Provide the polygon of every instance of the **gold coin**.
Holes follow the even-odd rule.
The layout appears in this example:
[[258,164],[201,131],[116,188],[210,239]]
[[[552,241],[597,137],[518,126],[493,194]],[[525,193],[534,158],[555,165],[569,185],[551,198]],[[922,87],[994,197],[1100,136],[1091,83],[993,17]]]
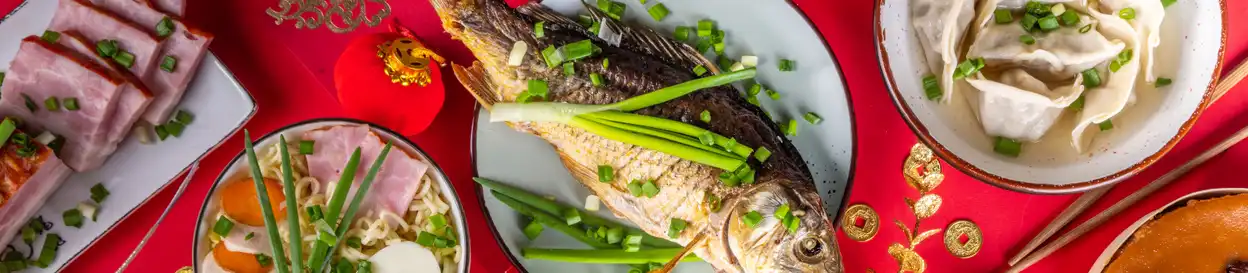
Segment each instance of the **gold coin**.
[[[949,224],[945,232],[944,243],[948,251],[955,256],[964,259],[973,257],[979,252],[983,245],[983,237],[980,229],[976,224],[968,220],[958,220]],[[964,244],[961,239],[962,236],[966,236],[967,240]]]
[[193,268],[189,266],[185,266],[177,270],[176,273],[194,273],[194,272]]
[[[841,221],[842,225],[842,229],[850,239],[860,242],[865,242],[871,240],[879,231],[880,220],[878,215],[870,206],[863,204],[856,204],[849,207],[845,212]],[[863,219],[863,224],[859,226],[857,220]]]

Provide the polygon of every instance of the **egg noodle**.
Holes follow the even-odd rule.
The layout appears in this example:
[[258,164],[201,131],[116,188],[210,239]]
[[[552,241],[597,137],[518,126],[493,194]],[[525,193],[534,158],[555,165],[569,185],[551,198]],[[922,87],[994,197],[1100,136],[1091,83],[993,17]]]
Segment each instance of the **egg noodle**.
[[[344,238],[359,238],[362,246],[360,249],[343,246],[339,247],[335,257],[354,262],[368,258],[388,245],[405,241],[415,242],[418,234],[422,231],[449,238],[458,238],[449,211],[451,207],[441,195],[440,186],[426,173],[418,182],[420,186],[404,217],[387,211],[361,211],[352,223]],[[300,212],[300,222],[304,249],[311,250],[317,240],[316,229],[310,221],[305,208],[309,206],[326,206],[334,190],[332,184],[322,193],[318,179],[309,175],[305,155],[295,153],[291,155],[291,164],[295,181],[295,197],[299,208],[292,211]],[[258,159],[263,177],[280,181],[281,170],[278,143],[264,149]],[[456,271],[461,260],[460,248],[458,244],[447,248],[428,247],[440,264],[443,273],[451,273]],[[447,217],[450,228],[433,229],[428,218],[436,213]],[[289,229],[279,228],[282,240],[287,243]],[[297,151],[298,147],[290,145],[288,151]]]

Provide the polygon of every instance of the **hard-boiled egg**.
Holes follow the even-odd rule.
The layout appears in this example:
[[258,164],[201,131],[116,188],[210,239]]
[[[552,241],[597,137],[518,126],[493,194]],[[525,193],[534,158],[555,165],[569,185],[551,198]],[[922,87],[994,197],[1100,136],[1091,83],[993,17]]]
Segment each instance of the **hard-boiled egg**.
[[388,246],[379,251],[368,259],[372,264],[372,272],[377,273],[396,273],[419,272],[441,272],[439,261],[437,259],[430,250],[413,242],[400,242]]
[[[250,254],[267,254],[272,253],[272,248],[269,241],[269,235],[266,228],[262,227],[256,227],[244,225],[236,225],[227,236],[222,237],[221,244],[225,245],[226,249],[234,252],[238,252]],[[251,234],[251,238],[248,238],[248,234]]]
[[[220,190],[222,208],[225,214],[239,223],[251,226],[264,226],[263,214],[254,182],[250,177],[243,177],[231,181]],[[274,211],[275,219],[284,219],[286,211],[284,205],[285,197],[279,182],[272,179],[263,179],[269,202]]]
[[[262,266],[259,261],[257,254],[244,253],[231,251],[225,248],[225,244],[218,244],[213,250],[211,255],[209,255],[220,268],[225,270],[221,272],[244,273],[269,273],[273,268],[272,263],[266,266]],[[206,257],[205,266],[208,262]]]

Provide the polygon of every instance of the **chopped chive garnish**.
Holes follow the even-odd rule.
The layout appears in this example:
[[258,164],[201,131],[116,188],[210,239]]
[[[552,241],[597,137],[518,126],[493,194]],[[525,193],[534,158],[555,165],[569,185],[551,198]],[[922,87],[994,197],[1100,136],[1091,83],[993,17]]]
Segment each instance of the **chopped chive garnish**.
[[102,184],[98,183],[91,188],[90,189],[90,197],[95,203],[100,204],[111,194]]
[[537,221],[532,221],[527,224],[523,230],[523,232],[529,240],[533,240],[537,238],[541,233],[544,229],[544,226]]
[[159,37],[166,37],[170,35],[174,32],[175,27],[171,19],[167,15],[160,20],[156,26],[156,32]]
[[711,112],[710,114],[709,110],[705,110],[700,113],[700,120],[705,123],[710,123],[712,119]]
[[742,216],[742,223],[748,227],[755,228],[761,221],[763,219],[761,213],[754,211],[750,211]]
[[793,215],[789,215],[782,220],[782,223],[790,233],[793,233],[797,231],[798,225],[800,222],[800,218],[797,217]]
[[548,87],[546,81],[542,80],[528,80],[527,84],[528,88],[526,92],[535,96],[539,96],[543,98],[547,98],[548,92]]
[[48,234],[42,247],[40,253],[38,260],[33,261],[33,264],[41,268],[46,268],[51,265],[52,262],[55,258],[60,246],[64,243],[59,234],[53,233]]
[[798,134],[798,124],[796,120],[795,119],[791,119],[791,121],[790,119],[785,127],[784,125],[783,131],[784,129],[786,135],[793,136],[797,136]]
[[591,82],[593,86],[602,86],[604,85],[604,81],[601,75],[597,73],[591,73],[590,76]]
[[244,240],[249,240],[254,237],[254,232],[249,232],[249,233],[245,235]]
[[808,112],[803,116],[805,120],[807,120],[811,125],[816,125],[822,122],[822,118],[817,114],[812,112]]
[[1081,20],[1078,14],[1074,12],[1064,12],[1059,17],[1061,25],[1071,27],[1075,26],[1079,24]]
[[620,20],[625,12],[627,7],[624,3],[610,1],[611,5],[610,4],[607,10],[606,10],[609,16],[617,20]]
[[1106,131],[1110,130],[1114,128],[1114,126],[1111,120],[1105,120],[1107,121],[1098,124],[1100,131]]
[[722,71],[728,70],[731,65],[732,65],[733,61],[733,60],[727,57],[721,55],[717,57],[717,65],[720,69]]
[[181,123],[189,125],[193,120],[194,116],[188,112],[184,110],[179,110],[175,115],[175,120],[179,121]]
[[1085,101],[1085,97],[1081,95],[1080,97],[1079,97],[1073,102],[1069,105],[1069,108],[1076,111],[1081,111],[1084,105]]
[[729,187],[733,187],[737,186],[740,182],[738,178],[731,172],[726,171],[721,173],[718,177],[721,183]]
[[165,71],[170,72],[174,72],[177,62],[176,58],[172,56],[164,56],[160,65],[160,68]]
[[49,43],[55,43],[59,40],[60,34],[59,32],[49,30],[45,30],[43,34],[41,35],[41,39]]
[[1121,9],[1118,13],[1120,18],[1127,20],[1131,20],[1136,18],[1136,12],[1134,8],[1129,7]]
[[25,226],[21,228],[21,237],[24,242],[28,244],[33,244],[33,243],[37,236],[37,234],[33,228],[29,226]]
[[778,64],[778,67],[780,71],[791,71],[795,70],[796,63],[792,60],[785,59],[781,59]]
[[[716,54],[722,56],[724,55],[724,51],[726,47],[725,43],[723,42],[717,42],[712,44],[713,49]],[[722,70],[727,70],[729,66],[729,65],[721,65]]]
[[541,51],[544,60],[548,66],[552,68],[560,64],[565,60],[561,51],[552,45],[550,45]]
[[1123,63],[1118,60],[1112,60],[1108,67],[1111,72],[1116,72],[1122,68]]
[[715,135],[709,131],[707,131],[700,135],[699,136],[699,140],[701,144],[710,146],[715,144]]
[[661,3],[656,4],[648,9],[648,12],[652,18],[656,21],[662,21],[671,12]]
[[756,106],[760,106],[760,102],[758,98],[753,96],[747,97],[747,102],[751,104]]
[[559,48],[562,53],[565,61],[574,61],[591,56],[601,51],[601,49],[590,40],[586,39],[568,44]]
[[768,88],[769,89],[765,89],[765,94],[766,92],[767,96],[773,100],[778,100],[781,98],[781,94],[776,91],[772,89]]
[[443,214],[436,214],[429,216],[429,218],[428,219],[430,223],[435,229],[440,228],[447,225],[447,220],[445,215]]
[[16,129],[17,125],[13,119],[9,118],[4,118],[3,121],[0,121],[0,145],[6,143],[13,134]]
[[712,212],[718,212],[722,207],[722,200],[716,195],[708,191],[704,194],[704,203],[705,201]]
[[569,208],[562,211],[562,215],[567,225],[574,225],[580,223],[582,220],[579,210],[574,208]]
[[166,140],[169,136],[169,134],[165,127],[165,125],[155,125],[154,128],[159,140]]
[[131,53],[121,50],[116,53],[113,57],[114,61],[123,66],[129,68],[133,66],[135,56]]
[[324,212],[321,206],[317,206],[316,205],[312,206],[308,206],[305,210],[306,210],[309,217],[309,221],[314,222],[316,221],[324,218]]
[[1013,22],[1014,20],[1013,16],[1010,10],[1004,9],[996,9],[994,12],[994,21],[998,24],[1008,24]]
[[575,71],[574,64],[573,62],[568,62],[563,64],[563,68],[565,76],[571,76],[575,75]]
[[362,240],[358,237],[353,236],[346,239],[345,245],[351,248],[360,249],[362,248]]
[[1029,1],[1025,6],[1027,13],[1042,17],[1046,15],[1051,14],[1051,9],[1050,5],[1045,4],[1041,2],[1035,1]]
[[985,64],[983,58],[977,58],[975,59],[969,59],[961,63],[957,66],[953,76],[955,80],[964,78],[969,77],[976,74]]
[[1032,14],[1029,13],[1024,15],[1020,22],[1025,31],[1029,32],[1036,28],[1036,24],[1039,20],[1039,18]]
[[1025,43],[1023,44],[1031,45],[1035,44],[1036,40],[1035,40],[1034,36],[1028,34],[1024,34],[1019,37],[1020,42]]
[[534,24],[534,33],[536,38],[543,38],[544,36],[544,21],[540,21]]
[[179,122],[174,121],[170,121],[164,125],[165,131],[170,135],[174,137],[179,137],[185,128],[185,126]]
[[62,213],[64,224],[67,226],[78,228],[81,228],[83,223],[84,218],[82,212],[75,208],[75,209],[66,210]]
[[756,171],[751,168],[748,168],[748,164],[744,169],[740,170],[735,174],[737,178],[741,183],[748,184],[754,184]]
[[762,89],[762,85],[757,83],[758,82],[751,82],[747,90],[747,94],[752,97],[752,96],[756,96],[760,93]]
[[1078,30],[1081,34],[1089,32],[1092,28],[1093,26],[1092,24],[1088,24],[1082,27]]
[[609,59],[605,58],[604,58],[602,62],[602,66],[604,70],[608,69],[609,65]]
[[65,98],[62,100],[62,104],[65,108],[66,109],[72,111],[80,110],[77,99],[72,97],[70,98]]
[[96,43],[96,52],[101,56],[110,58],[116,55],[119,49],[116,40],[102,40]]
[[790,215],[790,206],[786,203],[787,204],[782,204],[778,207],[777,208],[773,215],[777,220],[782,220],[786,217]]
[[21,94],[23,98],[26,108],[33,113],[34,112],[38,110],[38,106],[29,96],[25,94]]
[[1004,155],[1012,157],[1018,157],[1021,151],[1021,143],[1007,138],[1001,137],[997,137],[994,147],[994,152]]
[[685,220],[677,218],[671,218],[670,225],[669,223],[668,237],[674,239],[679,237],[679,236],[687,226],[687,222]]
[[631,195],[635,197],[639,197],[642,196],[642,184],[640,181],[636,180],[632,180],[627,186]]
[[608,183],[614,180],[614,171],[612,167],[608,165],[598,165],[598,177],[600,182]]
[[1156,82],[1155,83],[1155,87],[1163,87],[1172,84],[1172,79],[1168,78],[1158,78]]
[[1040,29],[1044,31],[1049,31],[1059,28],[1060,24],[1055,16],[1049,15],[1038,19],[1037,23]]
[[59,111],[61,107],[60,106],[59,99],[55,97],[50,97],[44,100],[44,107],[50,111]]
[[930,100],[935,100],[940,99],[943,95],[942,91],[937,78],[933,75],[930,75],[923,78],[922,80],[926,96]]
[[299,150],[300,154],[309,155],[314,153],[314,150],[315,142],[310,140],[303,140],[299,142]]
[[625,236],[622,244],[624,248],[625,252],[636,252],[640,250],[642,235],[634,234],[630,234]]
[[700,37],[710,37],[714,32],[714,21],[707,19],[699,20],[697,28],[697,35]]
[[213,232],[221,236],[228,236],[229,232],[233,229],[234,223],[224,216],[220,216],[217,221],[213,228]]
[[710,39],[704,38],[698,40],[695,46],[696,51],[699,53],[705,53],[709,50],[711,49],[712,43]]
[[679,41],[686,41],[689,39],[690,33],[690,28],[685,26],[676,26],[674,34],[674,38]]
[[617,244],[621,242],[624,238],[625,231],[622,226],[613,226],[615,227],[608,228],[606,232],[606,240],[608,244]]
[[651,180],[647,180],[642,185],[642,194],[648,198],[653,198],[659,193],[659,189],[655,183]]
[[1163,7],[1168,7],[1171,5],[1175,4],[1178,0],[1161,0],[1161,2],[1163,5]]
[[707,69],[701,65],[696,65],[698,66],[694,67],[693,71],[695,75],[700,76],[704,75],[707,71]]
[[263,254],[256,254],[254,255],[258,264],[262,267],[266,267],[272,265],[273,261],[271,257],[267,255]]
[[595,36],[601,35],[600,34],[600,32],[603,26],[601,25],[601,21],[599,20],[593,20],[589,27],[589,31]]
[[1100,74],[1095,68],[1091,68],[1082,72],[1083,78],[1083,84],[1089,88],[1093,88],[1101,86],[1101,81]]
[[754,156],[760,163],[764,162],[768,161],[767,160],[771,155],[771,151],[766,148],[767,147],[762,147],[760,146],[754,154]]

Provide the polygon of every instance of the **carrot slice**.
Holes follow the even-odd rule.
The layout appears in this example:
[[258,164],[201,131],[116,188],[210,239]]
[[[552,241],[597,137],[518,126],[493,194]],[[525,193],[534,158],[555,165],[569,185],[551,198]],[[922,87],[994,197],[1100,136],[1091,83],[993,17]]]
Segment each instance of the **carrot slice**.
[[[225,214],[230,218],[242,224],[250,226],[264,226],[264,219],[254,183],[250,177],[244,177],[229,182],[221,191],[222,207]],[[284,205],[285,197],[278,181],[265,178],[264,182],[271,206],[276,209],[275,219],[280,221],[286,218]]]

